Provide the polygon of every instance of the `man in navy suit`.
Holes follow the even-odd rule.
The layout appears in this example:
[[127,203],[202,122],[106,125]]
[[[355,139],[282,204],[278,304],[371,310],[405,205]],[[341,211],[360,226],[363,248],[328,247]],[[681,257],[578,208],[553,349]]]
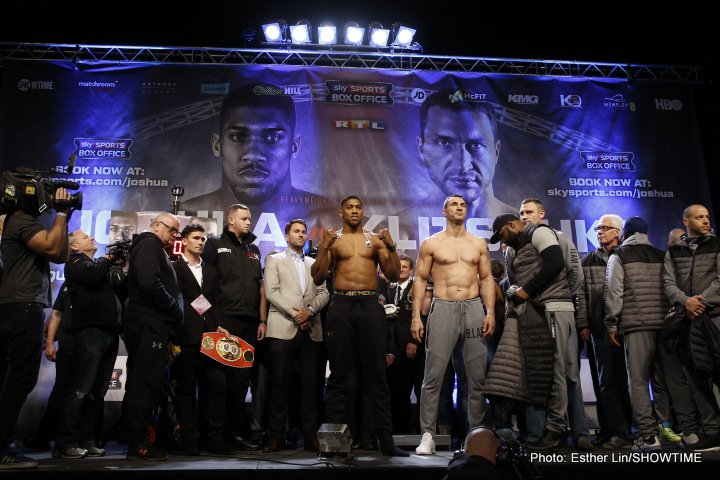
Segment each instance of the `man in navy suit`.
[[329,294],[324,281],[316,286],[311,275],[311,269],[314,259],[304,256],[303,249],[307,236],[307,229],[304,219],[289,220],[285,227],[285,236],[288,246],[287,251],[266,257],[264,283],[267,299],[270,306],[267,323],[266,335],[269,340],[271,373],[269,418],[271,437],[265,448],[266,451],[277,451],[283,448],[288,407],[288,386],[291,380],[295,359],[300,364],[300,392],[302,427],[305,443],[305,450],[319,453],[319,444],[316,433],[318,426],[318,406],[321,377],[322,345],[323,336],[320,312],[328,302]]
[[201,363],[200,345],[203,332],[217,329],[214,317],[215,310],[216,268],[201,259],[201,255],[207,239],[204,227],[199,224],[189,224],[182,231],[183,254],[173,264],[184,299],[184,322],[179,337],[180,352],[175,359],[174,371],[177,384],[175,401],[176,413],[180,429],[180,440],[182,448],[187,455],[199,455],[196,425],[196,389]]

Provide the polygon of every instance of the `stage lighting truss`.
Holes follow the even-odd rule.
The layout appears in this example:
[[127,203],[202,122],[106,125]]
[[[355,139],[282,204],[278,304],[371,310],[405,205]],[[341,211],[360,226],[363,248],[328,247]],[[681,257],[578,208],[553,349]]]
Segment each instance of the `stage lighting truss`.
[[[338,27],[330,22],[324,22],[319,25],[315,33],[317,37],[313,42],[313,24],[307,20],[300,20],[294,25],[289,25],[284,19],[262,25],[262,29],[266,42],[270,44],[279,44],[288,49],[293,48],[355,50],[361,51],[365,50],[386,51],[392,53],[397,50],[408,51],[422,51],[421,46],[413,41],[416,30],[399,23],[394,23],[391,28],[384,28],[382,24],[376,21],[372,21],[365,27],[361,27],[359,23],[352,21],[348,22],[341,28],[342,32],[338,32]],[[338,37],[343,34],[343,38]]]

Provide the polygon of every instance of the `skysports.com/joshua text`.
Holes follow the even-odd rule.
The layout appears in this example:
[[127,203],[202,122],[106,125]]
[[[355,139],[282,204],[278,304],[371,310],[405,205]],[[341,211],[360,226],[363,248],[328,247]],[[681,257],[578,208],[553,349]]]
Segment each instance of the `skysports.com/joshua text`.
[[548,196],[565,198],[570,197],[612,197],[633,198],[637,199],[646,198],[674,198],[674,191],[664,191],[652,189],[641,189],[637,188],[631,189],[603,189],[591,188],[583,189],[579,188],[569,189],[553,188],[547,190]]
[[56,178],[59,180],[74,182],[81,186],[113,186],[130,188],[131,187],[165,187],[169,186],[168,179],[162,179],[140,178],[135,177],[126,176],[121,178],[88,178],[84,177],[66,178]]

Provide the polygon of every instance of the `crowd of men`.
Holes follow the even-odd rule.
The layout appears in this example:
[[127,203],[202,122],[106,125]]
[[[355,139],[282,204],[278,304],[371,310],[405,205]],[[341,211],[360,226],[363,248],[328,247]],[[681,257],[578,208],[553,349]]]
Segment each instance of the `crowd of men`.
[[[58,388],[52,434],[54,456],[75,459],[106,454],[101,444],[103,405],[122,333],[128,353],[128,377],[122,415],[128,459],[166,460],[167,452],[148,436],[148,426],[164,389],[173,388],[178,433],[174,447],[185,455],[231,455],[244,450],[278,451],[293,446],[288,431],[297,426],[306,451],[319,453],[318,428],[322,422],[349,425],[383,455],[406,457],[409,453],[393,445],[393,433],[410,433],[416,423],[422,438],[415,452],[421,456],[435,453],[441,386],[449,362],[458,363],[467,386],[467,426],[494,426],[500,439],[513,440],[511,414],[525,419],[522,438],[531,449],[542,451],[566,447],[569,433],[576,448],[655,450],[680,445],[698,450],[720,447],[720,417],[713,389],[720,375],[716,361],[720,323],[720,241],[712,233],[707,208],[691,204],[683,213],[684,233],[671,232],[667,252],[649,244],[647,220],[607,214],[597,220],[598,249],[581,260],[570,238],[544,224],[546,211],[540,199],[523,199],[518,213],[496,216],[490,243],[503,243],[507,276],[493,279],[487,242],[464,229],[468,206],[462,196],[452,194],[442,205],[447,227],[422,243],[413,279],[413,258],[399,255],[387,228],[374,233],[363,230],[363,202],[353,195],[341,202],[342,228],[324,230],[315,260],[304,254],[308,226],[303,219],[290,219],[285,228],[288,250],[267,256],[264,270],[251,228],[251,211],[240,203],[227,208],[223,234],[208,238],[202,224],[189,224],[180,233],[178,219],[168,212],[155,216],[148,231],[134,237],[125,277],[116,273],[125,262],[108,254],[95,259],[97,244],[82,229],[67,233],[68,211],[58,210],[52,227],[46,231],[33,216],[19,210],[6,217],[2,243],[4,276],[0,290],[4,382],[0,400],[3,469],[37,466],[36,461],[9,449],[20,408],[37,379],[42,341],[43,307],[48,307],[47,262],[65,262],[65,279],[47,326],[46,357],[58,362]],[[258,368],[237,368],[200,354],[203,332],[218,332],[256,346],[267,343],[266,380],[252,373]],[[579,378],[579,342],[587,342],[598,404],[600,431],[594,444],[590,442]],[[253,401],[268,405],[264,416],[252,419],[267,435],[252,437],[244,401],[251,384]],[[409,416],[412,389],[420,400],[417,422]],[[168,250],[179,236],[185,251],[173,261]],[[53,342],[61,331],[73,340],[58,351]],[[504,318],[496,319],[496,301],[506,301]],[[325,392],[323,382],[326,357],[331,369]],[[74,373],[61,375],[60,352],[67,350],[62,369]]]

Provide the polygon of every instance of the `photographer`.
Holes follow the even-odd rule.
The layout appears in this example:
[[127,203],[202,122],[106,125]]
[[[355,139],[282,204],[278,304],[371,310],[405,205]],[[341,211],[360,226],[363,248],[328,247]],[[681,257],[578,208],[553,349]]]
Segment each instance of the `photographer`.
[[47,231],[39,220],[39,213],[27,213],[20,209],[8,213],[5,222],[1,245],[2,256],[4,263],[4,274],[0,289],[0,349],[7,357],[7,373],[0,392],[0,469],[36,468],[38,463],[29,458],[11,451],[9,446],[19,414],[27,396],[36,384],[40,366],[43,338],[44,308],[50,308],[50,271],[49,262],[64,263],[68,255],[67,226],[70,209],[67,202],[71,197],[63,187],[54,192],[55,204],[50,207],[58,211],[51,228]]
[[75,351],[72,362],[73,374],[64,402],[64,413],[61,417],[58,434],[55,439],[55,455],[65,458],[102,457],[106,452],[97,446],[97,439],[93,438],[94,428],[103,412],[104,400],[111,378],[118,349],[120,302],[116,295],[109,276],[110,269],[115,259],[109,254],[94,261],[94,255],[98,248],[93,237],[81,230],[77,230],[68,235],[71,254],[65,267],[65,277],[69,295],[75,344]]
[[457,452],[448,465],[448,472],[443,480],[507,480],[511,478],[509,470],[505,470],[497,465],[497,451],[500,446],[498,438],[492,430],[481,427],[470,430],[467,435],[464,442],[464,450]]

